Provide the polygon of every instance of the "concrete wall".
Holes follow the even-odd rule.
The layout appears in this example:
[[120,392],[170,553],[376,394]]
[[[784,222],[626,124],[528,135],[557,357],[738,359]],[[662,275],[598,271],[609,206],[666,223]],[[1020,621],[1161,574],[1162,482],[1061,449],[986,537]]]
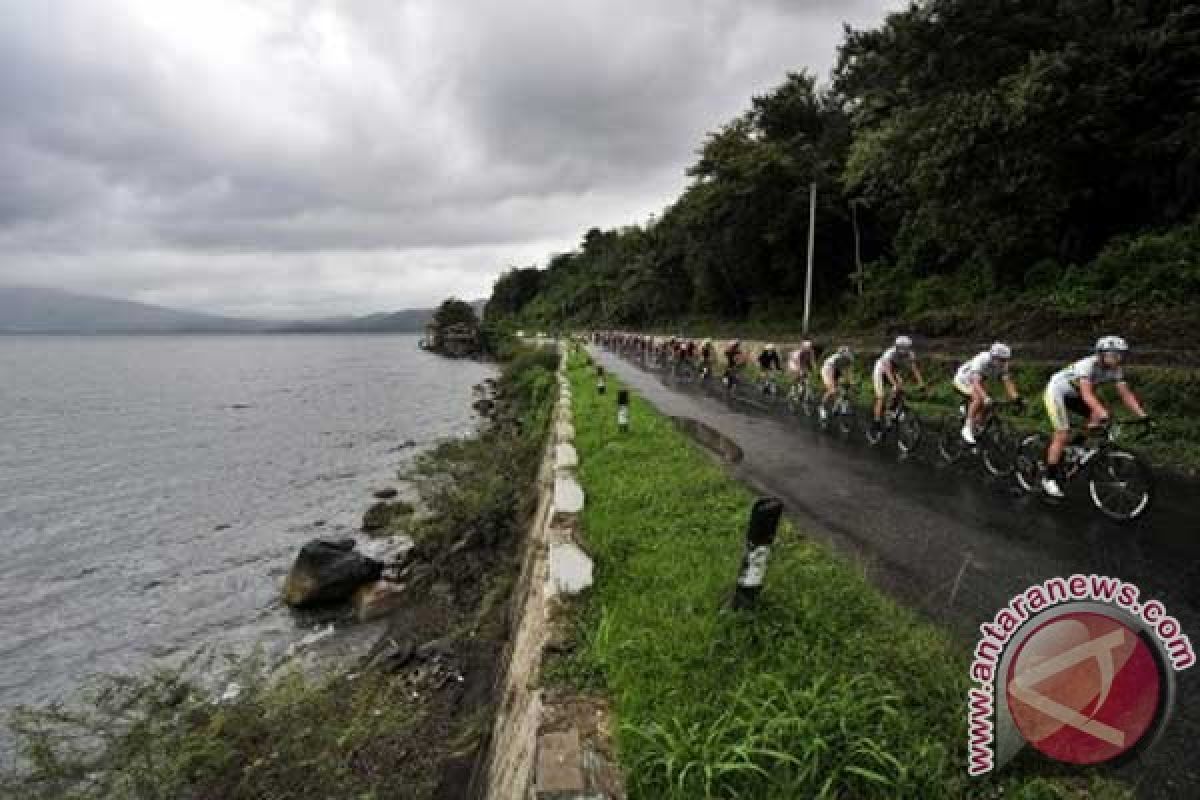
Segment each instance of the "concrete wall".
[[587,499],[574,474],[580,459],[574,447],[570,389],[566,374],[565,344],[558,375],[560,390],[555,416],[554,432],[546,449],[539,474],[539,504],[522,549],[522,565],[513,600],[512,639],[501,686],[501,698],[488,752],[486,796],[490,800],[604,800],[624,797],[623,781],[616,768],[612,740],[612,715],[604,698],[544,689],[539,683],[544,652],[562,638],[558,621],[569,598],[592,585],[592,561],[580,543],[579,520]]

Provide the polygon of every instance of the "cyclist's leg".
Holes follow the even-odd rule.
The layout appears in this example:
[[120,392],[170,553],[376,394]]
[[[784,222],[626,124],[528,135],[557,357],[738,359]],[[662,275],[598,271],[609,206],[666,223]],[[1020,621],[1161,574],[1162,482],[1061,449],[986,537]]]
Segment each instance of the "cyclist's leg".
[[821,377],[824,389],[822,400],[823,403],[827,403],[833,398],[837,391],[838,373],[837,369],[827,368],[821,369]]
[[1061,478],[1060,471],[1063,451],[1070,436],[1071,428],[1067,400],[1062,391],[1057,390],[1052,386],[1047,386],[1044,395],[1045,406],[1052,425],[1053,431],[1046,458],[1047,464],[1046,474],[1043,480],[1043,489],[1051,496],[1060,498],[1064,496],[1060,483]]
[[961,396],[968,412],[964,415],[963,426],[961,433],[963,439],[972,446],[976,444],[974,436],[974,405],[976,401],[976,388],[974,384],[955,376],[952,385]]
[[824,390],[820,406],[819,413],[822,419],[827,418],[830,405],[837,392],[838,381],[839,379],[838,370],[830,368],[823,368],[821,374]]
[[881,422],[889,388],[888,384],[889,382],[884,370],[882,361],[876,363],[872,373],[874,393],[875,397],[874,404],[874,421],[877,426]]

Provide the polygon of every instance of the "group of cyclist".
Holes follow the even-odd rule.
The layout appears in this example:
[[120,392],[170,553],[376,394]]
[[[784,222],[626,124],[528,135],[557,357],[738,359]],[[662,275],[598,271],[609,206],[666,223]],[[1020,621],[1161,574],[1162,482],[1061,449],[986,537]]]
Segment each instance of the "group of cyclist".
[[[1140,419],[1148,415],[1126,381],[1121,367],[1130,349],[1124,338],[1109,335],[1096,340],[1092,353],[1054,373],[1043,390],[1043,399],[1053,432],[1048,448],[1042,490],[1050,497],[1063,498],[1060,465],[1072,432],[1071,413],[1084,418],[1091,429],[1106,425],[1110,412],[1095,390],[1102,385],[1113,384],[1123,404]],[[677,337],[656,337],[620,332],[600,332],[593,335],[597,343],[658,360],[665,365],[685,365],[699,369],[704,378],[714,374],[719,347],[726,380],[735,380],[740,369],[751,361],[738,338],[719,346],[710,339],[699,341]],[[955,390],[963,396],[966,412],[961,436],[968,447],[976,446],[976,435],[993,401],[988,385],[998,380],[1011,402],[1021,409],[1025,403],[1011,374],[1012,348],[1006,343],[996,342],[960,365],[951,381]],[[812,373],[818,373],[825,391],[818,412],[824,420],[841,384],[851,376],[856,356],[850,345],[839,345],[818,365],[817,349],[811,340],[805,340],[789,352],[786,364],[775,344],[767,342],[753,358],[766,380],[787,373],[798,383],[804,384]],[[887,409],[906,388],[906,372],[918,390],[926,386],[910,336],[901,335],[873,361],[872,378],[874,392],[873,423],[877,431]]]

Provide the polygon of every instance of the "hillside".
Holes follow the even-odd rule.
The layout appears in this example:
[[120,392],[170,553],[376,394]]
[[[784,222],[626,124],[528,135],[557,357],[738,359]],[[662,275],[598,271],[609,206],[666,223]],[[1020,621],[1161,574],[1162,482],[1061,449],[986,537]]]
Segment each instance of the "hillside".
[[1103,326],[1154,345],[1182,346],[1200,300],[1200,6],[1174,2],[1122,4],[1094,1],[927,0],[892,14],[875,30],[847,30],[829,84],[808,73],[789,74],[773,91],[748,99],[748,109],[703,140],[683,193],[649,223],[585,231],[576,250],[550,255],[546,269],[512,269],[501,277],[488,310],[491,320],[511,319],[516,327],[571,325],[659,329],[688,319],[706,324],[796,327],[804,312],[811,186],[816,190],[812,287],[814,327],[823,330],[875,330],[913,326],[930,336],[991,336],[999,327],[1026,336],[1091,337]]
[[242,332],[259,331],[269,327],[269,323],[178,310],[115,299],[78,294],[50,289],[16,287],[8,288],[0,287],[0,333],[101,333]]
[[[24,287],[0,287],[0,334],[102,334],[125,333],[161,334],[166,333],[420,333],[433,317],[434,309],[412,309],[366,315],[290,321],[247,319],[184,311],[104,297],[78,294],[52,289]],[[479,310],[485,301],[472,304]]]

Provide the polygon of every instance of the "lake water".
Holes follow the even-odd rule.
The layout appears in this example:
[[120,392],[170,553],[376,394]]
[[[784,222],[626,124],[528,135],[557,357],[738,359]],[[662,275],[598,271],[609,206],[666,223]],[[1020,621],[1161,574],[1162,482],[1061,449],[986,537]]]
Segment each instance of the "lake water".
[[470,388],[493,373],[485,364],[441,359],[418,350],[415,336],[304,336],[0,337],[0,708],[66,698],[89,674],[134,670],[175,659],[201,645],[243,653],[259,642],[275,653],[308,631],[278,601],[281,582],[298,549],[310,537],[355,531],[375,487],[395,484],[396,471],[409,464],[417,449],[401,447],[409,439],[421,444],[475,430]]

